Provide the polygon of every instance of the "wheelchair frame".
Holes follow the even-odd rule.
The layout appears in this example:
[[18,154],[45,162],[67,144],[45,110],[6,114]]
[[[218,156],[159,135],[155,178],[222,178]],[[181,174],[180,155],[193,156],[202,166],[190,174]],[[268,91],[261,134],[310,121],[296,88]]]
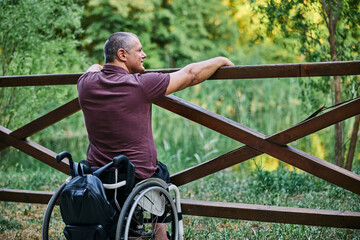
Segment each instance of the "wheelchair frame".
[[[121,209],[117,223],[115,239],[117,240],[124,239],[131,239],[131,234],[135,234],[132,225],[135,221],[136,215],[140,222],[140,225],[136,224],[135,225],[137,229],[142,223],[143,230],[135,229],[136,237],[135,238],[153,239],[154,233],[152,232],[148,232],[150,229],[145,228],[144,225],[153,225],[156,218],[156,208],[167,208],[167,212],[163,211],[167,217],[162,220],[167,221],[169,217],[172,219],[171,226],[171,234],[168,239],[182,240],[184,236],[179,190],[176,185],[171,184],[169,185],[162,180],[157,178],[149,178],[137,184],[126,199]],[[42,229],[42,240],[49,240],[49,229],[51,217],[54,208],[59,199],[61,194],[65,187],[71,180],[74,176],[78,163],[74,163],[69,153],[63,152],[57,156],[58,163],[65,157],[69,159],[70,165],[70,175],[62,185],[57,190],[51,198],[48,204],[44,215]],[[103,184],[105,189],[118,189],[127,185],[125,180],[112,184]],[[99,169],[102,171],[112,166],[116,166],[115,157],[113,161]],[[142,230],[146,231],[146,235],[140,235]],[[174,192],[174,197],[170,196],[170,192]],[[144,204],[149,208],[150,203],[150,209],[146,210]],[[151,208],[155,208],[155,213],[154,213]],[[143,218],[145,214],[147,218]],[[158,202],[160,198],[161,203]]]

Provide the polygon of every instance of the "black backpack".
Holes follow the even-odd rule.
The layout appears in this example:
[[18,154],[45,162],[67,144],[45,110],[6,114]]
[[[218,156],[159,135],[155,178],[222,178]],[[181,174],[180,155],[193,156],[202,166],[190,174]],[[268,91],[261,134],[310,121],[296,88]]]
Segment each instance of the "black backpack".
[[109,239],[112,234],[114,234],[118,217],[118,213],[108,200],[106,196],[102,181],[99,178],[100,174],[108,168],[112,166],[120,166],[124,159],[128,160],[126,156],[122,155],[115,158],[112,162],[97,170],[92,172],[90,167],[72,161],[70,153],[64,152],[57,156],[58,161],[66,157],[69,159],[70,167],[70,175],[73,178],[67,183],[60,196],[60,206],[61,214],[66,226],[63,232],[67,240],[81,240],[85,239],[90,240],[94,239],[98,240]]
[[106,239],[110,234],[112,227],[116,224],[117,216],[117,212],[111,205],[107,199],[103,185],[99,178],[97,176],[90,174],[85,174],[74,177],[65,187],[60,196],[60,206],[62,218],[66,225],[64,232],[65,237],[69,240],[82,239]]

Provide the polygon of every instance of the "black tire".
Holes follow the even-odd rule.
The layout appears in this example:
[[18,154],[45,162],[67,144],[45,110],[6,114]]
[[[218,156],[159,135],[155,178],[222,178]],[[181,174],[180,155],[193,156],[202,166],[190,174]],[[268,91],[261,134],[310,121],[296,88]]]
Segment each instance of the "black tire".
[[49,238],[49,227],[51,216],[53,209],[56,204],[56,203],[59,198],[61,193],[66,185],[66,183],[65,183],[61,185],[51,198],[48,204],[44,215],[42,227],[42,239],[44,240],[48,240]]
[[[178,239],[179,224],[177,212],[175,204],[169,192],[158,183],[154,182],[147,182],[134,188],[134,189],[128,197],[123,206],[118,220],[116,234],[116,239],[118,240],[122,239],[127,240],[132,237],[146,239],[154,239],[154,234],[152,228],[152,223],[156,222],[159,223],[166,223],[169,239],[176,240]],[[165,209],[165,214],[160,217],[156,217],[142,207],[140,206],[143,200],[150,200],[145,194],[155,194],[163,197]],[[141,226],[144,228],[137,228]]]

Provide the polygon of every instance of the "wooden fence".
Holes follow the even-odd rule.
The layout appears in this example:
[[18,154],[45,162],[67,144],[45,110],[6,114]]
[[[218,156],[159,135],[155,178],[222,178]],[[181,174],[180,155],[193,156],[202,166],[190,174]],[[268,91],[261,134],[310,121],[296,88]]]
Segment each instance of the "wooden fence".
[[[360,195],[360,176],[356,174],[290,146],[289,143],[349,118],[360,114],[360,98],[355,99],[338,106],[324,113],[270,136],[260,133],[238,123],[174,96],[170,95],[157,100],[155,104],[174,113],[200,124],[244,144],[244,146],[215,158],[172,175],[171,182],[180,186],[260,155],[265,153],[287,163],[325,180]],[[360,229],[360,212],[340,211],[300,208],[271,206],[235,203],[188,200],[182,199],[183,213],[189,215],[284,223]],[[309,63],[269,65],[222,67],[209,79],[241,79],[322,76],[360,75],[360,61]],[[55,160],[56,153],[26,138],[71,115],[80,110],[78,99],[76,98],[33,121],[13,131],[0,125],[0,152],[10,146],[15,148],[67,174],[69,167],[66,160],[59,164]],[[0,87],[11,87],[76,84],[81,74],[58,74],[52,75],[14,76],[0,77]],[[0,189],[0,201],[9,201],[46,204],[53,192],[32,191],[8,189]],[[149,70],[148,72],[171,72],[178,69]]]

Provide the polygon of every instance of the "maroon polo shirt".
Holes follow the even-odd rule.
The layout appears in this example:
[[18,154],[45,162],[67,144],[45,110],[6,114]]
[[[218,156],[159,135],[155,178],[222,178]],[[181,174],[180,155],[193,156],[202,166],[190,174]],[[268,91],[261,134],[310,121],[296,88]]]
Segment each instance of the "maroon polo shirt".
[[130,74],[124,69],[117,66],[106,64],[101,72],[88,72],[84,74],[79,78],[77,86],[79,98],[79,102],[84,115],[89,140],[89,144],[87,154],[87,159],[92,167],[100,167],[110,162],[116,156],[120,154],[124,154],[128,156],[131,161],[135,166],[135,175],[137,178],[144,179],[153,175],[157,167],[157,153],[153,139],[151,115],[152,109],[152,101],[156,98],[164,96],[170,80],[169,74],[154,73],[140,74]]

